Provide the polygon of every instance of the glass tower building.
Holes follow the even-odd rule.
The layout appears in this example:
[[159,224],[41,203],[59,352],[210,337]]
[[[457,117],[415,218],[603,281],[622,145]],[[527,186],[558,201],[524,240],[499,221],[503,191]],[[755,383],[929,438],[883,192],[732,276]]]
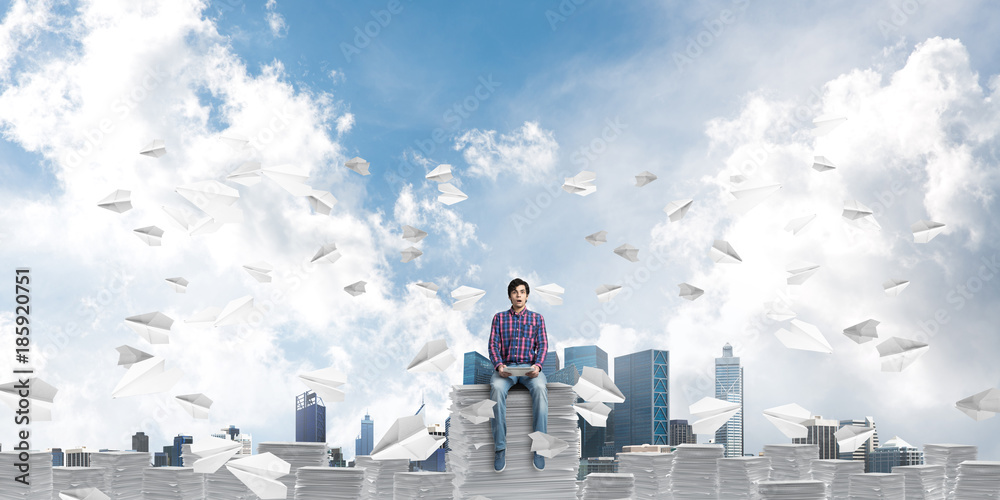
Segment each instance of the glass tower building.
[[714,443],[725,446],[725,457],[740,457],[744,456],[743,437],[743,394],[744,384],[743,369],[740,365],[740,358],[733,355],[733,347],[727,343],[723,348],[723,356],[715,359],[715,397],[720,400],[740,404],[740,410],[716,431]]
[[366,413],[365,417],[361,422],[361,432],[358,438],[356,438],[355,456],[365,456],[370,455],[374,445],[373,419],[371,420],[370,415]]
[[616,404],[614,412],[614,444],[616,452],[621,452],[623,446],[647,444],[660,445],[669,445],[669,352],[664,350],[655,350],[651,349],[615,358],[614,381],[626,398],[624,403]]
[[463,385],[482,384],[489,384],[494,370],[492,362],[485,356],[476,351],[466,352],[464,358]]
[[560,360],[557,351],[548,351],[546,355],[545,361],[542,367],[542,373],[548,377],[560,369]]
[[922,451],[906,442],[897,436],[895,436],[880,447],[874,449],[869,455],[869,462],[872,473],[891,473],[893,468],[897,466],[924,465],[924,456]]
[[325,405],[315,392],[308,391],[297,396],[296,401],[296,442],[326,442],[326,437],[325,433],[326,425],[326,410]]
[[[596,368],[608,373],[608,354],[596,345],[565,347],[565,369],[573,369],[578,374],[582,374],[585,367]],[[581,418],[578,423],[581,434],[581,458],[601,457],[607,437],[607,427],[594,427]],[[613,418],[613,414],[608,417]]]

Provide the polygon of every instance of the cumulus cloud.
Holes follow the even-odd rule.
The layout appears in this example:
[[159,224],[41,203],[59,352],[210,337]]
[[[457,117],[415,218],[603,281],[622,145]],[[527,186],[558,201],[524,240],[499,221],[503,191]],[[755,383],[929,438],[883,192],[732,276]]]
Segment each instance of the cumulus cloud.
[[273,37],[280,38],[286,36],[288,28],[284,16],[277,12],[277,0],[268,0],[265,6],[266,10],[267,10],[266,19]]
[[469,174],[496,180],[501,173],[509,174],[526,183],[538,182],[544,179],[553,169],[557,162],[558,144],[552,131],[543,129],[537,122],[525,122],[522,126],[508,134],[498,134],[496,130],[468,130],[455,140],[454,149],[462,152],[463,157],[470,167]]

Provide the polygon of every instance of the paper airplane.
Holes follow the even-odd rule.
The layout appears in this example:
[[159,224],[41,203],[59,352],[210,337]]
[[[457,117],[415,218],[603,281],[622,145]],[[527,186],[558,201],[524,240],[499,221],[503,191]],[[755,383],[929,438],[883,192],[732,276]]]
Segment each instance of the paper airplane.
[[887,296],[898,296],[909,285],[910,281],[904,280],[891,278],[882,283],[884,291]]
[[426,343],[408,365],[407,370],[412,373],[423,372],[443,372],[455,362],[455,358],[448,347],[446,339],[436,339]]
[[125,318],[126,325],[138,334],[145,340],[151,344],[169,344],[169,332],[173,324],[173,320],[167,316],[159,312],[153,312]]
[[288,474],[290,470],[290,464],[269,452],[261,454],[253,455],[226,463],[226,468],[261,500],[273,500],[284,499],[288,496],[287,486],[276,479]]
[[830,160],[823,156],[814,156],[814,162],[812,168],[818,172],[824,172],[835,169],[836,167]]
[[196,313],[186,319],[185,323],[202,326],[215,324],[214,323],[222,311],[222,308],[212,306]]
[[168,391],[178,382],[182,375],[180,368],[173,368],[169,370],[164,369],[165,359],[154,356],[132,364],[112,392],[112,397],[115,398],[157,393]]
[[485,291],[463,285],[453,291],[451,295],[455,301],[452,306],[453,310],[468,310],[472,309],[473,305],[485,295]]
[[621,403],[625,401],[625,397],[622,392],[618,389],[605,371],[594,367],[585,367],[577,382],[573,387],[574,392],[585,401],[594,402]]
[[592,234],[585,237],[585,240],[590,243],[594,246],[598,246],[602,244],[607,242],[607,231],[602,230]]
[[488,399],[484,399],[468,406],[460,410],[459,415],[474,424],[480,424],[488,421],[494,417],[494,407],[497,403]]
[[788,222],[784,228],[785,231],[789,231],[794,235],[796,235],[806,227],[810,223],[816,218],[816,214],[812,214],[793,219]]
[[730,192],[734,199],[729,202],[729,210],[736,213],[744,214],[761,203],[781,188],[781,184],[768,184],[770,185],[743,186],[731,189]]
[[262,174],[273,181],[286,191],[294,196],[300,196],[307,197],[312,195],[314,189],[307,184],[309,177],[307,170],[305,168],[288,165],[276,165],[262,168]]
[[407,459],[417,461],[426,460],[445,441],[445,437],[436,438],[429,434],[422,417],[417,415],[397,419],[371,452],[371,457],[376,460]]
[[595,427],[606,427],[607,423],[607,419],[611,412],[611,408],[600,402],[583,402],[572,405],[580,416],[584,418],[586,422]]
[[582,196],[586,196],[595,192],[597,188],[593,183],[596,178],[596,173],[587,171],[583,171],[575,176],[566,178],[562,187],[564,191]]
[[234,171],[226,177],[226,180],[246,186],[253,186],[257,184],[261,181],[261,166],[260,162],[250,161],[242,164]]
[[143,155],[155,158],[160,158],[166,154],[165,141],[158,139],[156,139],[144,147],[139,153]]
[[401,262],[406,263],[411,261],[421,256],[424,253],[415,247],[411,246],[401,251]]
[[692,432],[695,434],[713,434],[736,414],[741,410],[741,403],[730,402],[710,397],[705,397],[689,406],[689,411],[693,417],[698,419],[692,425]]
[[242,449],[242,443],[226,439],[208,436],[200,436],[191,443],[190,452],[197,457],[193,464],[186,465],[193,468],[195,473],[206,474],[213,474],[217,471]]
[[815,264],[805,262],[790,264],[786,271],[789,275],[786,279],[786,283],[789,285],[802,285],[804,282],[818,271],[820,266]]
[[125,368],[129,368],[136,363],[153,357],[153,355],[127,345],[123,345],[116,348],[119,353],[119,357],[118,366],[124,366]]
[[447,205],[452,205],[467,199],[468,197],[466,194],[450,183],[438,184],[438,188],[441,194],[438,197],[438,201]]
[[656,180],[657,176],[647,171],[645,171],[635,176],[636,180],[636,187],[642,187]]
[[773,301],[765,304],[766,310],[766,317],[776,321],[786,321],[795,318],[796,314],[785,301],[779,300]]
[[59,500],[110,500],[109,496],[105,494],[95,487],[80,487],[60,491],[58,492]]
[[552,458],[569,448],[568,442],[551,435],[537,431],[528,434],[531,441],[531,446],[530,451],[535,452],[544,457],[548,458]]
[[130,198],[130,191],[119,189],[113,192],[98,202],[98,206],[120,214],[132,209]]
[[[48,421],[52,420],[51,412],[54,398],[58,392],[58,389],[39,378],[28,376],[28,390],[26,394],[20,383],[20,379],[0,385],[0,398],[15,411],[21,411],[25,408],[30,408],[30,422]],[[23,399],[31,406],[25,407],[19,406]],[[26,419],[25,424],[29,423]]]
[[171,284],[171,286],[176,293],[186,293],[186,289],[189,284],[189,281],[182,277],[174,277],[172,278],[168,278],[164,280]]
[[794,403],[764,410],[763,413],[766,419],[776,426],[784,435],[790,439],[801,438],[807,438],[809,433],[808,429],[804,424],[812,418],[811,412]]
[[626,243],[614,249],[614,253],[631,262],[636,262],[639,260],[637,256],[639,250],[637,248]]
[[688,300],[691,301],[695,300],[704,294],[703,290],[692,285],[686,283],[682,283],[678,285],[680,289],[679,296]]
[[345,162],[345,166],[350,169],[364,176],[370,175],[369,169],[370,163],[359,157],[355,157]]
[[672,201],[664,208],[664,212],[668,215],[670,222],[675,222],[681,220],[686,214],[690,208],[693,202],[692,198],[683,200]]
[[419,282],[414,284],[416,287],[425,297],[432,298],[436,297],[438,288],[436,284],[429,282]]
[[862,445],[875,433],[876,429],[871,427],[852,425],[845,425],[835,432],[834,437],[836,438],[840,453],[851,453]]
[[796,319],[792,319],[788,327],[779,329],[775,334],[778,338],[780,342],[788,348],[802,350],[826,353],[833,353],[832,347],[820,331],[815,326]]
[[156,226],[145,227],[132,230],[139,238],[149,246],[161,246],[161,242],[164,231]]
[[859,229],[866,230],[879,230],[882,228],[875,219],[871,209],[857,200],[847,200],[845,203],[842,215],[846,222]]
[[441,183],[450,181],[453,177],[452,170],[452,166],[448,164],[442,164],[438,166],[425,176],[426,179]]
[[322,398],[324,402],[341,402],[345,400],[345,395],[344,391],[338,388],[346,383],[346,377],[344,373],[333,367],[329,367],[298,375],[304,384]]
[[235,325],[245,321],[254,308],[253,297],[249,295],[231,301],[218,313],[216,320],[212,323],[215,327]]
[[535,290],[540,297],[547,303],[550,305],[563,305],[563,300],[564,288],[554,283],[548,284],[536,287]]
[[876,346],[880,355],[881,365],[882,372],[900,372],[909,366],[926,352],[929,348],[928,344],[923,343],[897,337],[892,337]]
[[880,323],[878,320],[870,319],[863,322],[844,329],[843,334],[858,344],[863,344],[878,338],[877,327]]
[[206,180],[175,187],[176,192],[190,202],[196,207],[212,217],[215,222],[222,223],[239,223],[243,221],[243,211],[233,205],[239,200],[239,192],[235,189],[213,180]]
[[726,264],[731,263],[741,263],[742,260],[733,247],[727,241],[721,240],[714,240],[713,245],[710,251],[710,257],[714,262]]
[[426,237],[428,233],[412,226],[408,225],[402,226],[403,232],[402,238],[413,243],[417,243]]
[[336,243],[330,243],[322,246],[320,248],[310,261],[312,263],[322,262],[331,264],[336,262],[342,255],[337,250]]
[[364,281],[358,281],[344,287],[344,291],[352,296],[356,297],[366,292],[365,288],[366,282]]
[[819,137],[827,134],[839,126],[847,120],[847,117],[828,115],[824,115],[813,120],[814,127],[812,131],[815,136]]
[[175,399],[181,407],[195,419],[209,419],[209,410],[214,401],[203,394],[197,394],[192,394],[175,396]]
[[247,271],[247,273],[257,281],[261,283],[268,283],[272,281],[271,273],[273,272],[272,266],[268,263],[264,261],[259,261],[254,263],[243,265],[243,269]]
[[945,224],[928,220],[922,220],[911,225],[911,231],[912,231],[915,243],[927,243],[943,231],[945,227]]
[[320,190],[313,189],[307,198],[313,211],[323,215],[330,215],[334,206],[337,202],[336,198],[329,192]]
[[956,404],[956,408],[975,420],[979,421],[994,417],[998,413],[1000,413],[1000,389],[991,388],[984,391],[960,400]]
[[614,298],[621,290],[623,286],[615,285],[603,284],[596,289],[595,292],[597,294],[599,302],[608,302]]

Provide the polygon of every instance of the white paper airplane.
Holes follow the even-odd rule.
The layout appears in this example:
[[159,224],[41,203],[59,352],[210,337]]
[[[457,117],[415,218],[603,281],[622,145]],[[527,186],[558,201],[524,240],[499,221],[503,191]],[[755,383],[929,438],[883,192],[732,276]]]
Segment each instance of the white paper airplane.
[[848,120],[846,117],[830,115],[824,115],[813,120],[814,127],[812,131],[815,136],[819,137],[827,134]]
[[843,330],[844,335],[859,344],[867,343],[878,338],[877,327],[880,323],[878,320],[870,319],[847,328]]
[[460,410],[459,415],[474,424],[479,424],[487,422],[494,417],[494,407],[497,403],[488,399],[484,399],[468,406]]
[[911,225],[911,229],[915,243],[927,243],[943,231],[945,227],[945,224],[928,220],[923,220],[914,223]]
[[309,177],[307,170],[302,167],[298,167],[291,165],[284,164],[262,168],[262,174],[273,181],[286,191],[294,196],[308,197],[313,194],[314,189],[307,184]]
[[160,158],[166,154],[165,142],[159,139],[155,139],[150,143],[140,150],[139,154],[155,158]]
[[671,201],[664,209],[664,211],[668,216],[670,222],[675,222],[681,220],[686,214],[690,208],[693,202],[692,198],[683,200]]
[[314,212],[324,215],[330,215],[337,202],[336,198],[329,192],[321,190],[312,189],[311,193],[307,197],[311,207]]
[[991,388],[984,391],[960,400],[956,404],[956,408],[975,420],[979,421],[994,417],[998,413],[1000,413],[1000,389]]
[[642,187],[656,180],[657,176],[647,171],[644,171],[639,174],[635,176],[636,182],[636,187]]
[[880,355],[881,369],[884,372],[900,372],[909,366],[926,352],[929,348],[928,344],[923,343],[897,337],[892,337],[876,346]]
[[370,175],[369,169],[370,163],[359,157],[355,157],[345,162],[345,166],[350,169],[364,176]]
[[456,359],[453,355],[448,347],[446,339],[435,339],[426,343],[408,365],[407,370],[412,373],[423,372],[443,372],[454,363]]
[[703,290],[692,285],[686,283],[682,283],[678,285],[680,290],[679,296],[686,299],[690,301],[694,301],[695,300],[704,294]]
[[247,273],[257,281],[261,283],[268,283],[272,281],[271,273],[273,272],[273,267],[268,263],[264,261],[259,261],[254,263],[248,264],[242,266]]
[[342,256],[337,250],[336,243],[330,243],[321,246],[320,248],[310,261],[312,263],[322,262],[323,263],[334,263]]
[[607,419],[611,412],[611,408],[600,402],[583,402],[572,405],[580,416],[584,418],[586,422],[595,427],[606,427],[607,423]]
[[145,340],[151,344],[169,344],[169,332],[174,321],[167,316],[159,312],[152,312],[125,318],[126,325],[138,334]]
[[165,279],[171,286],[173,290],[177,293],[186,293],[186,289],[189,284],[189,281],[182,277],[174,277]]
[[583,171],[575,176],[566,178],[562,187],[564,191],[582,196],[586,196],[595,192],[597,188],[593,183],[596,178],[596,173],[588,171]]
[[891,278],[882,283],[884,291],[887,296],[898,296],[901,292],[907,288],[910,282],[906,280]]
[[875,433],[876,429],[871,427],[852,425],[845,425],[835,432],[834,437],[836,438],[840,453],[851,453],[862,445]]
[[698,419],[692,425],[692,432],[695,434],[713,434],[736,414],[741,410],[741,404],[717,399],[710,397],[705,397],[689,406],[689,411],[693,417]]
[[595,247],[607,242],[607,231],[602,230],[592,234],[585,237],[585,240],[590,243]]
[[362,280],[351,284],[344,287],[344,291],[354,297],[356,297],[362,294],[366,293],[365,285],[368,283]]
[[[27,376],[28,388],[27,393],[21,386],[20,379],[0,385],[0,398],[15,411],[21,411],[24,415],[25,408],[20,406],[22,399],[28,402],[28,407],[30,422],[51,421],[52,417],[51,412],[54,398],[58,392],[58,389],[39,378]],[[25,424],[30,423],[25,420]]]
[[110,500],[109,496],[105,494],[95,487],[80,487],[64,490],[58,492],[59,500]]
[[425,176],[426,179],[441,183],[450,181],[453,177],[452,170],[452,166],[448,164],[440,164]]
[[608,302],[614,298],[617,294],[621,292],[623,286],[617,285],[604,284],[595,289],[599,302]]
[[451,205],[466,200],[469,196],[450,183],[442,183],[437,185],[440,193],[438,197],[438,201],[446,205]]
[[100,207],[121,214],[133,208],[130,200],[130,191],[119,189],[113,192],[98,202],[98,207]]
[[421,256],[424,253],[415,247],[411,246],[401,251],[401,262],[406,263],[411,261]]
[[345,400],[345,392],[338,388],[346,383],[346,377],[344,373],[334,367],[329,367],[298,375],[304,384],[316,393],[325,403],[334,402],[341,402]]
[[402,226],[403,232],[402,238],[413,243],[417,243],[426,237],[428,233],[412,226],[407,225]]
[[789,285],[801,285],[819,270],[820,266],[816,264],[804,262],[790,264],[786,270],[789,275],[786,279],[786,283]]
[[737,263],[741,263],[742,260],[731,244],[723,240],[714,240],[713,245],[710,251],[710,257],[714,262],[724,264]]
[[814,162],[812,168],[818,172],[824,172],[835,169],[837,167],[830,160],[823,156],[814,156]]
[[815,326],[793,318],[787,328],[780,328],[775,334],[781,343],[790,349],[794,349],[826,353],[833,353],[832,347],[820,331]]
[[537,431],[527,434],[531,440],[531,446],[530,451],[535,452],[544,457],[548,458],[552,458],[569,448],[568,442],[551,435]]
[[856,200],[849,200],[845,202],[842,216],[849,224],[859,229],[866,230],[881,230],[881,227],[874,217],[872,209]]
[[625,397],[613,382],[605,371],[594,367],[585,367],[577,382],[573,387],[574,392],[585,401],[594,402],[621,403],[625,401]]
[[406,459],[418,461],[426,460],[445,441],[445,437],[436,438],[428,433],[428,429],[420,415],[415,415],[397,419],[371,452],[371,457],[376,460]]
[[246,186],[253,186],[257,184],[261,181],[261,166],[260,162],[254,161],[249,161],[242,164],[234,171],[226,177],[226,180]]
[[272,500],[285,499],[288,494],[286,485],[276,479],[288,474],[290,470],[290,464],[269,452],[261,454],[253,455],[226,463],[226,468],[261,500]]
[[243,212],[234,205],[239,199],[239,192],[235,189],[213,180],[206,180],[175,187],[176,192],[212,218],[215,223],[239,223],[243,221]]
[[453,310],[468,310],[472,309],[473,305],[485,295],[485,291],[463,285],[451,292],[451,296],[455,301],[452,306]]
[[429,282],[419,282],[414,284],[416,287],[425,297],[432,298],[436,297],[438,288],[436,284]]
[[183,374],[179,368],[173,368],[169,370],[164,369],[165,360],[155,356],[130,365],[126,373],[113,390],[112,397],[116,398],[164,392],[170,390],[180,379]]
[[197,394],[192,394],[175,396],[175,399],[181,407],[195,419],[209,419],[209,410],[214,401],[203,394],[199,393]]
[[631,262],[636,262],[639,260],[637,256],[639,250],[635,247],[626,243],[614,249],[614,253]]
[[144,242],[149,246],[161,246],[162,242],[162,238],[164,234],[163,230],[155,226],[148,226],[142,228],[134,229],[133,232]]
[[801,438],[807,438],[809,433],[808,429],[804,424],[812,418],[811,412],[794,403],[773,408],[767,409],[763,411],[764,416],[781,431],[784,435],[790,439]]
[[190,453],[198,457],[193,464],[186,466],[193,467],[195,473],[206,474],[214,474],[242,449],[242,443],[235,441],[209,436],[200,436],[191,443]]
[[793,235],[797,235],[800,232],[810,223],[816,218],[816,214],[812,214],[793,219],[788,222],[784,228],[785,231],[790,231]]
[[550,305],[563,305],[563,300],[564,288],[554,283],[548,284],[536,287],[535,291],[544,301]]
[[125,368],[129,368],[136,363],[154,357],[150,354],[133,347],[127,345],[123,345],[116,348],[119,353],[119,357],[118,366],[124,366]]
[[218,313],[216,320],[212,323],[216,327],[234,325],[245,322],[247,318],[254,308],[253,297],[249,295],[231,301]]
[[212,326],[222,311],[222,308],[211,306],[194,314],[186,319],[185,323],[197,326]]
[[781,184],[759,184],[757,185],[743,186],[731,189],[730,192],[733,198],[729,203],[729,210],[734,213],[745,214],[776,192],[781,188]]

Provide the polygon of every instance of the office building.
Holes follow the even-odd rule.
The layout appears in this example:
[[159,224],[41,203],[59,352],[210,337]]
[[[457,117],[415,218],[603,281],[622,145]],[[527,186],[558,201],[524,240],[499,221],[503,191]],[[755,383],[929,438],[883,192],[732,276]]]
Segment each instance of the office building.
[[235,427],[234,425],[231,425],[227,428],[221,429],[226,437],[223,438],[235,441],[237,440],[237,437],[240,433],[240,429]]
[[91,452],[86,449],[85,447],[74,449],[67,449],[65,452],[65,466],[72,467],[91,467]]
[[171,464],[171,460],[174,454],[173,449],[175,448],[172,446],[163,446],[163,452],[166,457],[166,462],[165,466],[180,466],[177,464]]
[[325,405],[315,392],[308,391],[297,396],[296,401],[296,442],[326,442],[326,410]]
[[[838,458],[846,460],[861,460],[865,462],[865,473],[871,472],[871,465],[869,462],[869,455],[880,446],[877,431],[862,445],[855,450],[839,450],[839,454]],[[866,416],[865,419],[839,420],[840,427],[851,425],[872,428],[876,427],[873,417]]]
[[585,479],[588,474],[595,473],[617,473],[619,464],[616,457],[591,457],[587,458],[581,458],[577,479],[581,481]]
[[242,447],[239,454],[246,455],[251,455],[253,452],[252,435],[248,433],[241,433],[237,435],[235,440],[241,443]]
[[[672,451],[672,446],[656,445],[631,445],[629,446],[624,446],[622,452],[625,453],[668,453]],[[675,419],[670,422],[677,422]]]
[[[443,443],[442,446],[437,449],[426,459],[422,461],[417,461],[411,462],[411,470],[415,470],[431,472],[446,472],[446,460],[445,455],[447,451]],[[445,437],[446,433],[445,426],[438,424],[434,424],[428,427],[428,432],[431,436],[440,437]]]
[[[596,368],[608,373],[608,354],[596,345],[587,346],[577,346],[569,347],[564,350],[566,368],[573,367],[580,375],[586,367]],[[603,455],[605,444],[607,440],[607,428],[593,426],[581,418],[578,423],[581,433],[580,447],[581,451],[580,458],[598,457]],[[609,420],[613,419],[613,412],[608,416]]]
[[802,424],[807,428],[808,434],[806,438],[792,438],[792,444],[818,444],[818,459],[837,459],[839,456],[837,441],[835,434],[840,428],[840,420],[825,419],[821,416],[814,416]]
[[577,383],[579,375],[575,366],[567,366],[555,372],[551,376],[547,376],[547,381],[550,383],[557,383],[555,382],[566,384],[571,386]]
[[165,452],[154,452],[153,463],[153,467],[164,467],[169,466],[169,455]]
[[373,421],[367,413],[361,423],[361,432],[358,438],[356,438],[356,445],[355,456],[365,456],[370,455],[374,445],[374,434]]
[[[183,444],[193,444],[193,440],[192,436],[186,436],[178,434],[180,435],[174,436],[173,443],[170,459],[170,466],[184,466],[182,458],[182,448]],[[189,464],[190,466],[194,464]]]
[[144,432],[136,432],[132,437],[132,451],[149,452],[149,437],[144,434]]
[[725,448],[725,457],[740,457],[744,456],[743,447],[743,432],[744,428],[743,417],[743,369],[740,365],[740,358],[733,355],[733,347],[727,343],[723,348],[723,356],[715,359],[715,398],[724,401],[740,404],[740,410],[734,415],[720,428],[715,432],[715,444],[722,444]]
[[328,463],[330,467],[347,467],[347,463],[344,458],[343,451],[341,447],[332,447],[327,449]]
[[624,446],[645,444],[668,445],[669,436],[669,351],[651,349],[615,358],[614,381],[625,397],[625,401],[614,406],[614,440],[616,453]]
[[697,444],[697,437],[693,432],[692,425],[688,423],[688,420],[669,420],[669,426],[670,432],[668,444],[675,447],[680,444]]
[[65,461],[65,457],[63,452],[61,448],[51,448],[52,460],[52,467],[64,466]]
[[604,370],[607,373],[609,369],[608,358],[608,354],[599,347],[595,345],[589,345],[587,346],[580,346],[568,347],[564,349],[564,367],[575,366],[578,373],[582,373],[584,367],[592,367]]
[[906,442],[897,436],[895,436],[869,454],[869,463],[873,473],[891,473],[893,468],[897,466],[920,465],[924,465],[924,455],[922,451]]
[[548,351],[546,355],[546,359],[542,366],[542,373],[547,377],[559,370],[560,370],[560,360],[557,351]]
[[489,384],[494,370],[494,366],[488,357],[484,356],[475,350],[464,354],[463,381],[463,385],[482,384]]

